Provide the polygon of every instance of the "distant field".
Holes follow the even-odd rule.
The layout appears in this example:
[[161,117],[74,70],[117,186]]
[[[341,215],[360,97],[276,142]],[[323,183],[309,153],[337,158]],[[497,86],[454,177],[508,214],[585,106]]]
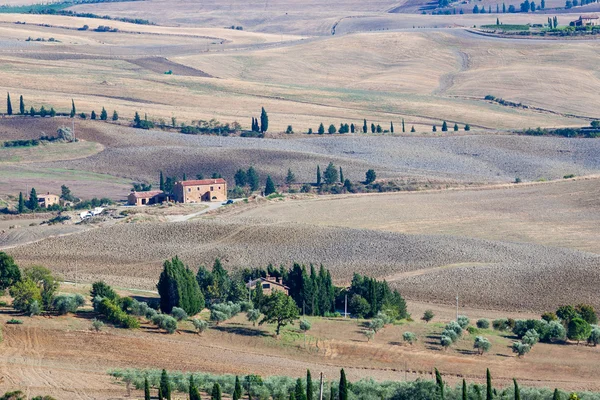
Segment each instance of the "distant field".
[[17,163],[38,162],[61,161],[79,158],[85,158],[104,150],[103,146],[97,143],[81,141],[76,143],[56,143],[42,144],[37,146],[12,148],[0,147],[0,163]]

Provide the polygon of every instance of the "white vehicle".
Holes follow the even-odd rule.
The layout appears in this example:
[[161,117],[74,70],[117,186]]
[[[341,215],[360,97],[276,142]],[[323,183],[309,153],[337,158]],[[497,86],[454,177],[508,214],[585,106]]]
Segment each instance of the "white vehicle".
[[105,209],[106,208],[100,207],[95,207],[94,210],[85,211],[80,213],[80,218],[81,220],[85,220],[101,214]]

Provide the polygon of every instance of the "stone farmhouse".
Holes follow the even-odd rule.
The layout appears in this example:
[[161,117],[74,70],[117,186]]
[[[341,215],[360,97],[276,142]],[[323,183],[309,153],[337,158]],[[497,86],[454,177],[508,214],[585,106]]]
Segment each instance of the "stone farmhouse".
[[128,205],[137,206],[149,205],[154,204],[159,204],[163,202],[168,200],[168,196],[162,191],[158,190],[148,191],[140,192],[132,191],[128,196]]
[[600,25],[600,18],[596,15],[581,15],[578,20],[576,20],[570,23],[571,26],[596,26]]
[[262,285],[263,295],[269,295],[277,291],[284,292],[287,296],[289,293],[289,287],[285,286],[282,281],[282,278],[277,278],[268,276],[265,278],[261,277],[251,281],[246,284],[247,288],[251,290],[255,289],[257,285]]
[[224,179],[220,178],[218,179],[211,179],[193,180],[179,181],[174,184],[173,189],[173,197],[174,201],[184,203],[194,203],[216,201],[223,201],[227,200],[227,183]]
[[60,198],[58,195],[50,194],[48,191],[47,194],[37,195],[38,200],[38,204],[40,208],[47,208],[53,205],[61,203],[60,202]]

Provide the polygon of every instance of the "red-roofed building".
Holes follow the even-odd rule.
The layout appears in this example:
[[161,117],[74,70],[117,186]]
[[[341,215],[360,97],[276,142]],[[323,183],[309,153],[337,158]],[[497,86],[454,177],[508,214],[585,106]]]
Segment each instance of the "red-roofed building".
[[159,190],[155,190],[153,191],[144,191],[140,192],[132,191],[128,196],[128,204],[130,205],[139,206],[155,204],[159,204],[163,202],[168,200],[168,198],[164,192]]
[[211,179],[193,180],[179,181],[174,184],[173,189],[173,197],[176,202],[187,203],[196,203],[208,201],[223,201],[227,200],[227,183],[224,179],[220,178],[218,179]]
[[581,15],[579,19],[571,23],[572,26],[595,26],[599,25],[600,19],[597,15]]

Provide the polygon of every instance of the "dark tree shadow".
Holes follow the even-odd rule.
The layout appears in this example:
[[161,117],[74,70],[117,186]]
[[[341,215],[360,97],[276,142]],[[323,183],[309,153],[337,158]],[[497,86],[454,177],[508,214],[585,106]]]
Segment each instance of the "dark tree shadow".
[[267,333],[261,330],[248,328],[249,327],[238,326],[234,326],[228,325],[230,326],[215,326],[210,329],[222,332],[246,336],[255,337],[265,337],[272,336]]

